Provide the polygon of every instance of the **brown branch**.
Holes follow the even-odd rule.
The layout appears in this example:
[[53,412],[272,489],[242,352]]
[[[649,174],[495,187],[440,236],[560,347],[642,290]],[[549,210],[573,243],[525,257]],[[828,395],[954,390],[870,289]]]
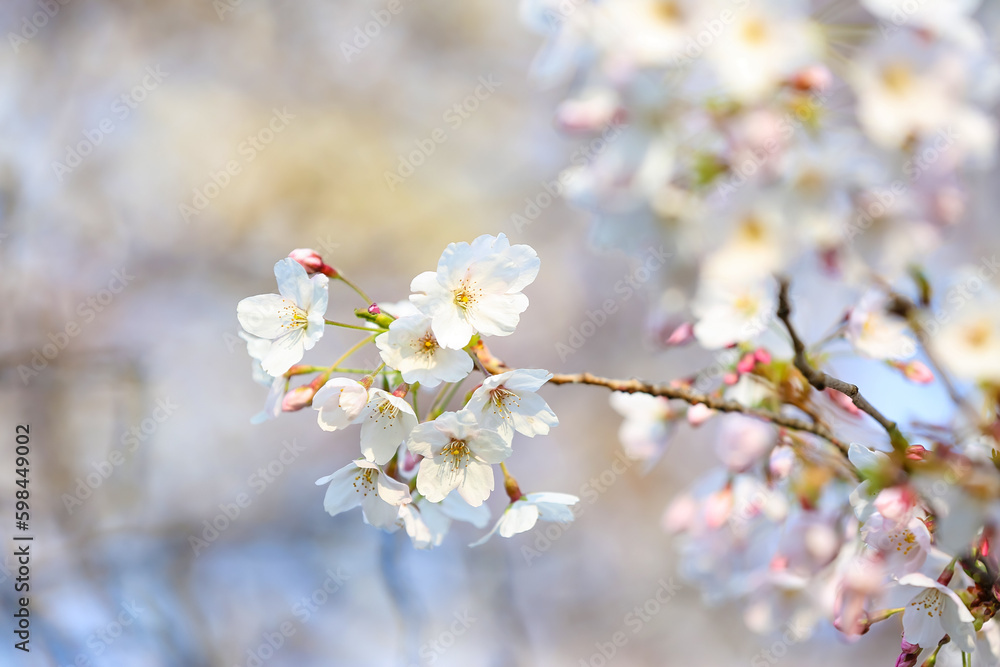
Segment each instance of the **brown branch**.
[[[767,411],[754,409],[732,400],[727,400],[696,392],[685,387],[651,383],[636,379],[625,380],[604,378],[586,372],[574,374],[554,374],[549,383],[558,385],[565,384],[578,384],[600,386],[615,391],[630,393],[644,393],[655,396],[681,400],[693,405],[702,404],[717,411],[742,414],[793,430],[810,433],[830,442],[846,454],[849,449],[849,444],[837,438],[821,425]],[[490,353],[480,340],[471,350],[490,374],[502,373],[513,369]]]
[[905,450],[909,445],[895,422],[887,418],[862,396],[857,386],[843,381],[813,367],[806,357],[806,348],[791,322],[791,310],[788,294],[789,284],[787,279],[780,278],[779,301],[777,316],[784,324],[791,338],[794,350],[794,364],[812,386],[819,391],[829,388],[848,396],[856,407],[877,421],[889,435],[894,448]]
[[890,310],[903,317],[920,342],[926,357],[937,377],[941,381],[953,403],[960,409],[965,412],[967,418],[983,432],[988,433],[989,429],[976,408],[960,393],[947,372],[939,360],[929,340],[930,336],[921,320],[922,309],[914,302],[902,294],[889,290],[891,301]]

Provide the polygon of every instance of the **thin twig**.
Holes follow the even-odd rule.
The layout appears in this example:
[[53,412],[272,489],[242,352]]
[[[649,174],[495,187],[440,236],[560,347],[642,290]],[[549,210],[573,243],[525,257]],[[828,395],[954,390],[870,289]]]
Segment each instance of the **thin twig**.
[[856,407],[876,420],[888,433],[894,447],[904,449],[909,446],[895,422],[887,418],[862,396],[857,386],[843,381],[813,367],[806,357],[806,347],[798,335],[791,321],[791,310],[788,294],[789,282],[782,277],[779,281],[780,286],[777,316],[784,324],[792,340],[794,351],[794,364],[812,386],[820,391],[829,388],[848,396]]
[[[722,412],[739,413],[794,430],[813,434],[833,444],[846,454],[849,449],[849,444],[835,437],[821,424],[813,424],[803,420],[767,411],[754,409],[732,400],[727,400],[696,392],[685,387],[662,384],[654,384],[637,379],[622,380],[605,378],[585,372],[574,374],[554,374],[549,383],[557,385],[568,384],[580,384],[604,387],[613,391],[620,391],[626,393],[641,393],[673,399],[682,400],[692,405],[703,404],[712,409]],[[511,370],[506,364],[492,355],[481,341],[471,348],[483,366],[493,375]]]

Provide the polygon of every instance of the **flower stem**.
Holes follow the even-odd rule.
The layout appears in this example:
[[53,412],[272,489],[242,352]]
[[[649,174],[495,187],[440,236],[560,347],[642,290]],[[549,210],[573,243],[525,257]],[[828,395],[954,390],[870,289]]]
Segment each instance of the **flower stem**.
[[328,368],[324,376],[328,378],[339,366],[342,363],[354,353],[366,345],[374,341],[377,335],[372,335],[358,342],[350,348]]
[[350,329],[365,331],[371,331],[373,330],[369,327],[360,326],[337,322],[330,320],[324,320],[327,325]]
[[352,289],[365,301],[366,305],[370,305],[374,302],[355,284],[347,278],[341,273],[338,272],[337,278],[343,282]]

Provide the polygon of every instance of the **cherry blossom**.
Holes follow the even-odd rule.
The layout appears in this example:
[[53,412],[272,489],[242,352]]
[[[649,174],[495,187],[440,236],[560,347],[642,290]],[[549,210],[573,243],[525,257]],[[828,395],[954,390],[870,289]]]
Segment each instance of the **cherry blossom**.
[[336,472],[316,481],[317,485],[329,484],[324,501],[324,508],[330,515],[336,515],[361,505],[365,522],[385,530],[395,530],[400,506],[411,502],[410,493],[406,485],[387,476],[376,464],[363,460],[353,461]]
[[520,314],[528,307],[528,299],[521,291],[535,280],[541,263],[534,250],[526,245],[511,245],[503,233],[496,236],[482,235],[470,243],[450,243],[440,258],[436,272],[424,272],[412,280],[411,290],[415,293],[409,298],[415,306],[432,320],[432,330],[441,348],[462,349],[476,333],[485,336],[508,336],[516,329]]
[[269,294],[246,298],[238,303],[237,314],[241,325],[247,333],[270,342],[270,346],[261,359],[262,369],[273,376],[280,376],[302,359],[305,351],[311,349],[323,335],[328,296],[328,277],[319,273],[310,278],[303,267],[293,258],[285,258],[275,264],[274,271],[278,284],[279,294]]
[[446,412],[433,421],[418,425],[411,431],[407,445],[410,451],[423,457],[417,475],[417,490],[431,502],[440,502],[454,489],[471,506],[476,507],[482,504],[494,489],[494,477],[492,466],[505,460],[511,453],[510,444],[498,433],[481,427],[474,413],[464,410],[459,412]]
[[574,517],[572,506],[579,502],[579,498],[569,494],[546,492],[525,494],[509,505],[494,526],[492,530],[470,546],[474,547],[484,544],[497,532],[503,537],[509,537],[530,530],[540,520],[565,524],[573,521]]
[[973,624],[974,618],[965,604],[953,590],[921,573],[910,573],[899,580],[900,585],[919,589],[918,593],[906,604],[902,619],[904,640],[927,649],[936,647],[945,634],[949,635],[958,648],[966,652],[973,652],[975,648],[975,629]]
[[402,398],[380,389],[371,389],[368,394],[368,401],[355,420],[361,423],[361,450],[366,459],[379,465],[384,465],[395,455],[398,448],[416,426],[418,421],[411,405]]
[[559,424],[558,418],[545,401],[536,393],[553,375],[547,371],[538,369],[520,369],[487,377],[466,404],[466,410],[471,411],[485,428],[496,430],[510,443],[515,431],[530,437],[549,434],[549,429]]
[[361,413],[369,401],[368,389],[360,383],[348,378],[333,378],[324,384],[316,393],[312,401],[312,407],[318,411],[317,420],[320,427],[326,431],[335,431],[345,428],[359,419]]
[[[678,414],[672,408],[665,398],[638,393],[613,392],[610,396],[610,406],[624,418],[618,432],[619,439],[627,456],[631,459],[651,463],[659,459],[667,447],[675,431]],[[698,405],[689,409],[688,414]]]
[[401,372],[404,381],[430,387],[438,386],[442,382],[458,382],[468,375],[473,367],[472,358],[464,350],[441,348],[431,328],[431,319],[421,314],[398,318],[390,324],[388,332],[377,337],[375,342],[386,365]]

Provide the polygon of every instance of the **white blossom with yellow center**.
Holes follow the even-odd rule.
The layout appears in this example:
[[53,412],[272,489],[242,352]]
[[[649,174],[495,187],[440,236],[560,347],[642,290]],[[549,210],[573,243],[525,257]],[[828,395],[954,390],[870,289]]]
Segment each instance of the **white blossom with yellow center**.
[[540,264],[536,252],[527,245],[511,245],[503,233],[496,236],[482,235],[469,244],[464,242],[449,244],[440,258],[436,272],[425,272],[412,279],[410,300],[421,312],[431,318],[431,328],[439,347],[459,350],[466,346],[475,333],[485,336],[504,336],[512,334],[519,321],[519,315],[528,307],[528,298],[520,291],[536,278]]
[[474,392],[465,408],[475,414],[484,428],[496,430],[510,443],[515,431],[531,437],[548,434],[550,429],[558,424],[558,418],[545,401],[536,393],[553,375],[547,371],[538,369],[518,369],[486,378],[481,386]]
[[275,377],[282,375],[293,365],[301,361],[305,350],[310,350],[322,336],[325,325],[325,313],[328,302],[328,277],[319,273],[310,278],[303,267],[293,259],[285,258],[275,264],[274,270],[280,294],[268,294],[249,297],[240,301],[237,308],[237,314],[240,324],[247,333],[270,342],[270,346],[260,359],[264,371]]
[[389,367],[399,371],[405,381],[412,384],[418,382],[423,386],[434,387],[443,382],[458,382],[465,378],[473,368],[472,357],[465,350],[442,348],[432,330],[432,319],[422,314],[398,318],[390,324],[388,332],[379,335],[375,341],[382,359]]
[[407,485],[387,475],[375,464],[362,459],[352,462],[331,475],[322,478],[316,481],[317,485],[329,484],[324,501],[324,509],[332,516],[361,505],[365,522],[382,529],[392,531],[397,528],[397,518],[401,506],[411,502],[410,494]]
[[417,490],[431,502],[440,502],[454,489],[471,506],[476,507],[482,504],[494,489],[494,476],[492,466],[505,460],[511,453],[510,445],[498,432],[481,428],[475,414],[468,410],[446,412],[433,421],[420,424],[412,430],[407,445],[411,452],[424,457],[420,464],[417,475]]

